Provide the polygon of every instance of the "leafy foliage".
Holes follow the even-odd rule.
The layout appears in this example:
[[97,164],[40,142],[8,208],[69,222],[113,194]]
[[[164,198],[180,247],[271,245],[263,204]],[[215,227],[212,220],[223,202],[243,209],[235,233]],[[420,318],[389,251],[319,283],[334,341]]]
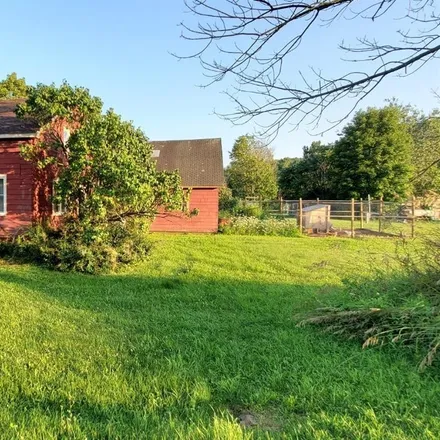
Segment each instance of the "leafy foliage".
[[6,79],[0,81],[0,100],[3,100],[19,98],[25,98],[27,95],[27,87],[26,83],[25,78],[18,78],[17,74],[14,72],[7,75]]
[[411,132],[413,139],[413,144],[412,161],[414,168],[414,178],[413,183],[415,195],[422,196],[432,190],[436,192],[440,192],[440,114],[436,109],[428,115],[412,112],[410,122]]
[[[52,261],[54,267],[87,271],[91,268],[110,268],[123,261],[118,250],[135,230],[131,224],[140,217],[150,221],[160,209],[171,210],[182,210],[188,195],[182,191],[180,177],[177,173],[159,172],[152,157],[152,148],[143,132],[121,118],[112,109],[102,114],[102,103],[100,99],[91,96],[87,89],[63,83],[60,87],[40,85],[30,89],[28,99],[17,111],[18,116],[35,118],[40,124],[41,129],[37,138],[22,148],[22,155],[34,164],[41,179],[53,179],[55,188],[54,203],[63,204],[66,212],[60,227],[61,235],[55,239],[42,240],[45,245],[52,246],[53,258],[47,257],[47,262]],[[73,255],[80,261],[93,257],[103,255],[100,262],[96,261],[92,264],[73,263]],[[115,227],[125,231],[121,234],[113,234]],[[59,247],[65,250],[64,255],[59,255]],[[91,252],[84,253],[86,248],[91,248]],[[43,222],[51,221],[43,218]],[[36,245],[41,246],[38,239]]]
[[369,193],[373,198],[383,197],[389,200],[397,199],[406,196],[410,189],[411,167],[411,154],[412,140],[408,125],[405,121],[405,115],[397,105],[390,105],[380,109],[372,108],[358,112],[351,123],[344,127],[342,136],[335,144],[332,163],[336,195],[341,199],[366,197]]
[[295,219],[277,219],[271,218],[265,219],[261,219],[254,217],[249,216],[245,217],[234,217],[227,224],[222,227],[221,232],[230,235],[254,235],[277,236],[296,237],[300,235]]
[[226,187],[222,187],[219,191],[219,211],[227,212],[231,213],[235,211],[235,210],[238,206],[240,202],[240,199],[232,195],[232,191],[230,188]]
[[79,124],[82,124],[96,116],[101,114],[103,103],[98,97],[91,96],[89,90],[83,87],[76,87],[69,85],[65,80],[59,87],[54,84],[48,85],[39,83],[34,87],[29,87],[26,102],[18,106],[17,113],[18,118],[28,116],[36,120],[43,129],[50,129],[50,127],[44,127],[55,119],[61,119],[69,124],[76,123],[75,128],[79,128]]
[[[181,209],[185,197],[180,186],[180,178],[177,173],[157,172],[154,161],[151,157],[152,148],[143,132],[110,110],[105,114],[101,114],[102,103],[99,99],[91,96],[87,89],[72,87],[64,82],[61,87],[40,85],[32,90],[27,101],[18,110],[19,116],[29,116],[38,120],[43,127],[39,138],[23,148],[23,155],[40,169],[54,166],[53,172],[57,177],[55,202],[64,202],[68,216],[93,224],[119,220],[129,217],[145,216],[152,218],[160,207],[171,209]],[[67,140],[63,136],[66,125],[71,132]]]
[[272,150],[252,136],[240,136],[236,141],[230,154],[231,163],[226,170],[226,175],[228,187],[232,189],[232,195],[239,198],[254,197],[261,199],[272,199],[276,197],[277,191],[276,163],[274,159]]
[[280,167],[278,173],[278,182],[282,196],[286,199],[296,199],[301,198],[312,199],[317,198],[328,199],[333,197],[333,192],[331,176],[331,162],[333,146],[324,144],[318,141],[313,143],[308,147],[303,147],[303,159],[294,158],[290,160],[289,165]]

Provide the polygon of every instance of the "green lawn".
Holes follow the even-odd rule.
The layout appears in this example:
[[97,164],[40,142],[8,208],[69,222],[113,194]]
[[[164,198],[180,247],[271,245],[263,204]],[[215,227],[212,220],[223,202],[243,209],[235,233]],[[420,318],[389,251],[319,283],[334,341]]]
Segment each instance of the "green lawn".
[[[393,234],[397,236],[411,237],[412,231],[412,223],[386,219],[380,223],[376,218],[368,222],[363,222],[362,227],[366,229],[377,232],[381,229],[382,232],[386,234]],[[418,220],[415,224],[415,237],[424,237],[428,235],[438,234],[440,227],[440,221],[432,221]],[[348,219],[331,219],[330,222],[335,229],[342,229],[350,231],[351,227],[351,221]],[[361,223],[358,218],[354,223],[355,229],[361,229]]]
[[[0,264],[0,438],[9,439],[258,439],[440,439],[440,385],[438,369],[432,368],[420,374],[409,354],[391,347],[363,351],[357,342],[347,342],[310,328],[296,328],[295,315],[317,306],[344,300],[343,283],[345,278],[370,278],[386,252],[393,253],[394,241],[385,239],[339,239],[177,235],[155,235],[150,261],[121,274],[97,277],[55,273],[29,266]],[[244,428],[237,423],[236,416],[250,412],[257,426]]]

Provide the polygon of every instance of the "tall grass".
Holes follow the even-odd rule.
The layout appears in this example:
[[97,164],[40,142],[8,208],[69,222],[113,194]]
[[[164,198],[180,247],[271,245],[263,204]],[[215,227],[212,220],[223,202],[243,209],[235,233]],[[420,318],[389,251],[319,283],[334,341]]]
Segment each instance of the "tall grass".
[[361,339],[364,348],[388,343],[397,344],[401,347],[415,349],[420,358],[419,365],[421,371],[434,363],[440,353],[440,235],[425,239],[422,247],[413,244],[414,242],[401,241],[397,248],[394,260],[398,263],[399,271],[388,268],[380,270],[374,282],[364,280],[358,283],[351,284],[349,288],[352,299],[342,306],[320,308],[311,313],[300,322],[300,326],[315,325],[323,328],[326,332],[352,339]]

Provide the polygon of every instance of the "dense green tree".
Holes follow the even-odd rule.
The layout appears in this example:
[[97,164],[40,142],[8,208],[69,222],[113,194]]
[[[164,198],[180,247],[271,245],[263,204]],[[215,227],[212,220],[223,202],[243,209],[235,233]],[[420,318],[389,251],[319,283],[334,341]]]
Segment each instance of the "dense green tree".
[[254,136],[240,136],[236,141],[230,154],[231,161],[229,166],[226,170],[226,176],[228,187],[231,188],[233,196],[241,198],[250,197],[257,197],[264,200],[274,199],[277,195],[277,183],[276,162],[274,159],[272,150],[266,145],[259,141]]
[[299,159],[292,159],[289,165],[279,169],[279,185],[282,196],[287,199],[297,199],[301,197],[307,199],[318,198],[327,199],[333,196],[332,182],[330,173],[331,165],[332,145],[323,144],[319,142],[314,142],[308,147],[303,147],[303,158]]
[[428,116],[411,109],[409,121],[413,138],[412,162],[414,167],[414,171],[413,186],[415,195],[422,196],[430,191],[440,192],[440,115],[438,111],[433,111]]
[[[100,99],[91,96],[87,89],[63,83],[60,87],[40,84],[29,89],[28,101],[18,107],[17,114],[22,117],[31,117],[37,120],[41,127],[40,134],[37,139],[23,147],[22,155],[36,165],[36,169],[54,173],[57,178],[56,185],[57,198],[65,204],[68,216],[91,223],[102,223],[136,217],[153,217],[159,207],[173,209],[181,208],[184,196],[180,186],[180,178],[177,173],[159,172],[152,157],[152,147],[144,133],[128,122],[123,121],[112,109],[102,115],[102,103]],[[65,136],[67,127],[70,136]]]
[[293,162],[297,160],[297,158],[294,158],[287,157],[280,159],[276,160],[278,174],[284,169],[289,167]]
[[411,160],[412,140],[405,113],[401,108],[395,105],[390,105],[381,109],[373,108],[358,112],[351,123],[344,127],[341,138],[335,143],[332,163],[335,189],[338,198],[345,199],[353,197],[358,198],[370,195],[375,198],[383,196],[387,200],[397,199],[406,196],[411,187],[410,182],[412,174]]
[[25,78],[18,78],[16,73],[14,72],[7,75],[6,79],[0,81],[0,100],[12,99],[17,98],[25,98],[27,95],[27,87],[26,83]]
[[[28,88],[28,99],[16,109],[18,117],[30,117],[38,121],[40,128],[37,137],[22,147],[22,156],[34,165],[37,189],[43,200],[38,210],[38,223],[22,240],[20,255],[31,255],[33,260],[58,270],[72,270],[90,273],[113,270],[117,267],[143,258],[148,254],[150,246],[146,233],[150,222],[159,210],[181,210],[187,200],[187,194],[182,190],[180,177],[177,173],[159,172],[152,156],[152,147],[144,133],[129,122],[125,122],[112,109],[102,114],[102,103],[100,99],[91,96],[87,89],[63,83],[60,87],[40,85]],[[53,192],[52,183],[55,191],[51,202],[65,209],[62,222],[55,221],[46,199]],[[40,196],[35,200],[40,203]]]

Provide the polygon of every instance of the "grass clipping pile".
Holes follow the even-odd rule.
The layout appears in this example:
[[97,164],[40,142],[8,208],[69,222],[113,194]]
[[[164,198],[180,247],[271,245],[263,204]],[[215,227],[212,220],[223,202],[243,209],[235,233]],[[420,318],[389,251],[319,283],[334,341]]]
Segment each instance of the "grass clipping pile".
[[400,270],[388,268],[381,270],[373,281],[351,283],[347,288],[348,300],[341,306],[320,308],[300,318],[299,326],[313,325],[321,328],[328,333],[362,341],[363,348],[387,344],[394,344],[406,349],[412,349],[419,358],[420,371],[436,362],[440,353],[440,236],[426,240],[422,248],[416,249],[404,240],[397,245],[396,257]]

